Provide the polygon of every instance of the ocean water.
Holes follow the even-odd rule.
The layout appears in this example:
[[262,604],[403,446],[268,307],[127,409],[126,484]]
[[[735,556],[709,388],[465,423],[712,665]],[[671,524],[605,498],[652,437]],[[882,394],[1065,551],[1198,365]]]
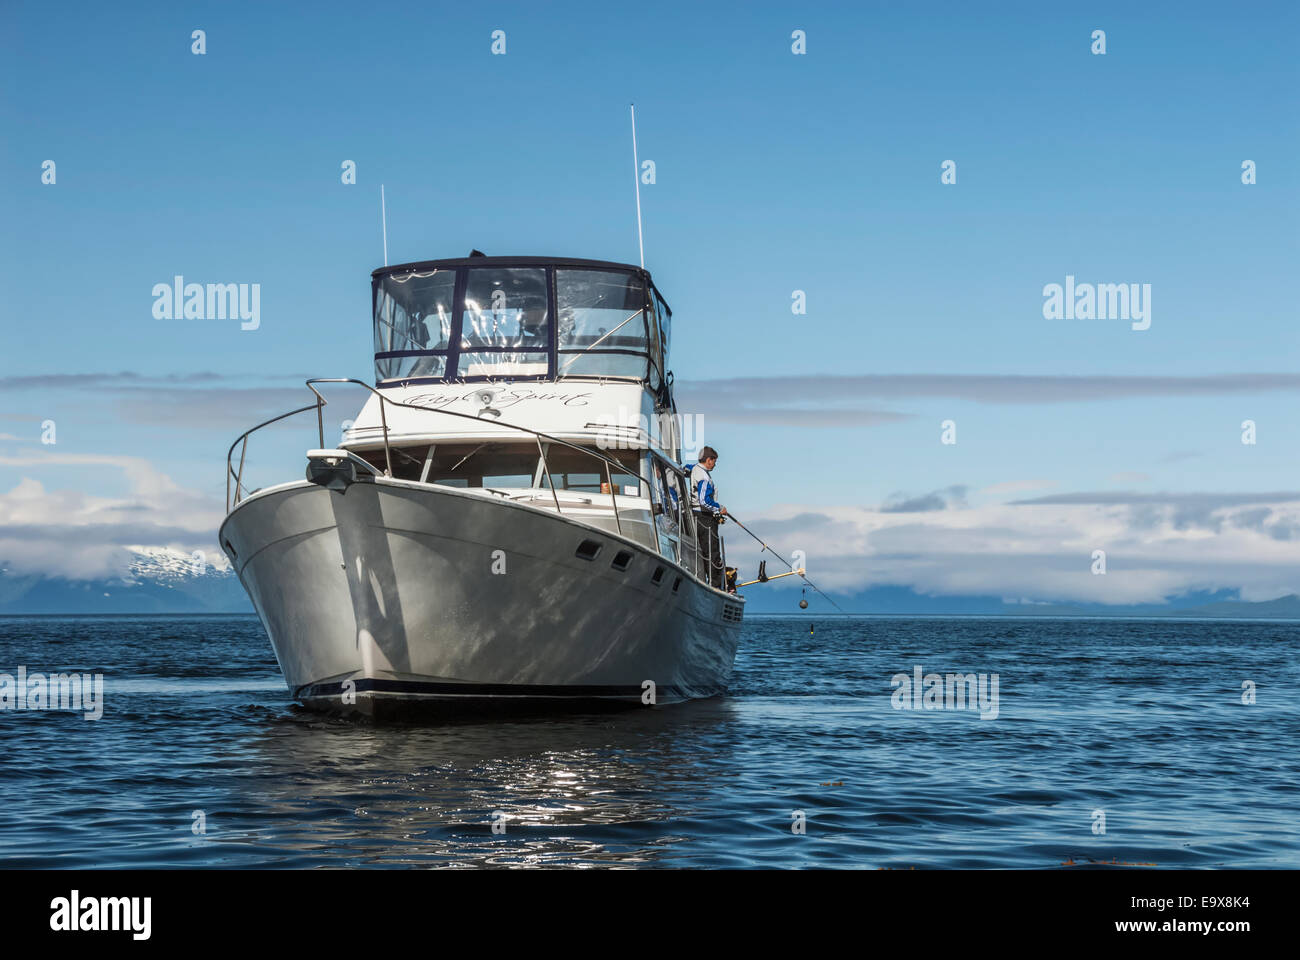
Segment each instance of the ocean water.
[[[0,711],[0,867],[465,867],[472,866],[1070,868],[1113,863],[1163,868],[1300,867],[1300,700],[1296,697],[1300,622],[1159,620],[828,617],[802,615],[748,620],[728,696],[703,702],[615,713],[385,726],[317,716],[292,704],[256,617],[0,617],[0,673],[72,670],[104,674],[103,717],[91,722],[70,711]],[[986,674],[985,713],[952,703],[920,710],[890,678],[921,672]],[[991,715],[992,673],[998,676],[996,717]]]

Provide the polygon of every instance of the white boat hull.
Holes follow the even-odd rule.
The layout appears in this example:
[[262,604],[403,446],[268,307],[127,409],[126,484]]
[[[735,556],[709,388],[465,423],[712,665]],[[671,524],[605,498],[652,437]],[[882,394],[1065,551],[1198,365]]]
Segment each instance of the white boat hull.
[[[336,491],[302,480],[247,496],[228,516],[218,536],[264,624],[291,693],[310,708],[384,716],[434,708],[558,704],[665,703],[720,694],[729,679],[739,638],[744,600],[702,584],[680,567],[640,544],[546,509],[454,488],[379,478]],[[591,561],[575,555],[580,543],[598,540],[600,551]],[[625,570],[613,565],[619,553],[632,554]]]

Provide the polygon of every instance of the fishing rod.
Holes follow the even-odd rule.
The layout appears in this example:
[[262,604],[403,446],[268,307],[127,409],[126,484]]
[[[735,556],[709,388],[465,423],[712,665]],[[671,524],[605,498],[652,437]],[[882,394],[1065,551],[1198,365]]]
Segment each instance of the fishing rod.
[[[765,550],[771,553],[790,569],[790,573],[764,578],[768,580],[791,575],[799,575],[804,582],[834,606],[841,614],[846,613],[837,603],[817,587],[807,576],[803,568],[796,569],[784,558],[755,534],[732,514],[729,510],[725,516],[734,522],[757,542]],[[749,583],[760,582],[758,581],[750,581]]]
[[[790,576],[802,576],[805,572],[803,568],[799,568],[789,572],[771,576],[767,576],[764,570],[760,569],[761,576],[756,579],[735,584],[738,587],[743,587],[759,583],[763,583]],[[765,566],[765,561],[760,564],[760,567]]]

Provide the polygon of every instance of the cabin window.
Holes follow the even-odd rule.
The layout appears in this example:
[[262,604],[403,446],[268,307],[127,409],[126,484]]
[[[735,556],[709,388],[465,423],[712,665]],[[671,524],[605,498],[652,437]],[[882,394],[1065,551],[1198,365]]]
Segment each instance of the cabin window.
[[[532,487],[538,463],[538,453],[535,445],[495,443],[475,443],[441,444],[436,445],[426,482],[463,488],[527,489]],[[393,448],[394,474],[403,479],[418,479],[422,472],[427,446],[409,449]],[[369,460],[376,456],[376,451],[369,451],[366,456]],[[381,449],[377,455],[381,460],[384,453]]]
[[[598,458],[558,444],[551,444],[547,451],[547,461],[552,481],[557,489],[563,489],[599,495],[607,482],[605,461]],[[637,451],[606,450],[599,452],[623,466],[609,466],[616,496],[625,496],[628,488],[637,487],[637,495],[641,495]]]
[[[437,443],[425,481],[448,486],[506,489],[549,488],[540,460],[536,444],[501,442]],[[609,493],[602,485],[608,483],[603,459],[558,444],[548,444],[546,457],[551,479],[557,490],[568,490],[598,496]],[[648,496],[636,472],[639,466],[638,451],[602,451],[619,465],[609,467],[617,496]],[[428,444],[407,447],[391,446],[393,476],[399,479],[418,480],[424,475]],[[385,456],[382,447],[361,452],[361,456],[381,471],[385,469]]]
[[661,352],[662,357],[666,359],[670,354],[671,322],[671,312],[656,292],[655,297],[655,307]]
[[645,290],[637,276],[622,272],[556,269],[557,349],[557,376],[608,376],[644,378],[647,374],[648,339],[645,312]]
[[376,357],[376,376],[378,380],[411,377],[440,377],[446,375],[447,353],[450,343],[456,274],[454,270],[432,269],[427,271],[383,276],[376,287],[374,310],[374,337]]
[[460,354],[457,375],[463,377],[513,377],[546,375],[549,368],[550,331],[546,269],[542,268],[475,268],[469,270],[461,315]]
[[653,310],[646,311],[650,326],[649,337],[650,358],[649,377],[649,385],[652,390],[658,390],[665,378],[665,359],[668,355],[667,345],[668,335],[666,309],[656,294],[654,298]]

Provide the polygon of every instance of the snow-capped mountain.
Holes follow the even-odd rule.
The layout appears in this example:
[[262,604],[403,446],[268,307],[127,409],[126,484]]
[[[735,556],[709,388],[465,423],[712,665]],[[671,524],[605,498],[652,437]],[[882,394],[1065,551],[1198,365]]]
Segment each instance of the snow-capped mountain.
[[124,548],[132,554],[130,565],[130,581],[181,583],[205,576],[209,573],[233,575],[229,562],[225,555],[218,552],[197,551],[189,553],[170,547],[133,545]]
[[34,574],[19,574],[10,569],[10,564],[0,562],[0,614],[167,613],[251,612],[252,607],[224,555],[215,550],[187,552],[172,547],[136,545],[123,548],[125,572],[121,576],[95,580],[77,580]]

